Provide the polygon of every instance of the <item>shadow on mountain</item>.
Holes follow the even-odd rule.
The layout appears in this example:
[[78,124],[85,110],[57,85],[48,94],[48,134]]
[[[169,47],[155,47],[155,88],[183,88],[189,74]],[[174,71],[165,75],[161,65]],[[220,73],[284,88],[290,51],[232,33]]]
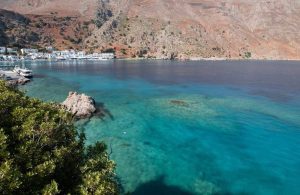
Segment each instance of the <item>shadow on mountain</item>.
[[127,194],[134,195],[193,195],[193,194],[180,188],[176,186],[172,186],[165,184],[163,175],[157,179],[152,181],[150,181],[139,186],[137,188],[134,192]]

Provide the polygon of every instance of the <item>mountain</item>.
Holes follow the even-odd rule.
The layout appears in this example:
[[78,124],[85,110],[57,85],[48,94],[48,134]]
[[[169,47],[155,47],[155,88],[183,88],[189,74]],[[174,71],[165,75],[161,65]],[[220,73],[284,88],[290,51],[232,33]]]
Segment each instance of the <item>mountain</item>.
[[[207,0],[86,0],[79,1],[75,0],[1,0],[1,8],[22,14],[29,21],[30,31],[39,35],[39,40],[32,43],[43,46],[51,44],[60,49],[69,48],[84,49],[88,51],[102,51],[113,48],[119,57],[133,57],[178,58],[184,59],[197,57],[240,58],[271,59],[300,59],[300,0],[223,0],[219,1]],[[4,34],[13,33],[13,37],[19,35],[13,29],[5,30]],[[4,17],[0,15],[2,23]]]
[[98,2],[97,0],[83,0],[77,1],[79,0],[1,0],[1,8],[14,11],[23,14],[46,15],[53,13],[57,13],[61,16],[80,16],[86,18],[93,18],[95,14],[96,9],[95,8]]

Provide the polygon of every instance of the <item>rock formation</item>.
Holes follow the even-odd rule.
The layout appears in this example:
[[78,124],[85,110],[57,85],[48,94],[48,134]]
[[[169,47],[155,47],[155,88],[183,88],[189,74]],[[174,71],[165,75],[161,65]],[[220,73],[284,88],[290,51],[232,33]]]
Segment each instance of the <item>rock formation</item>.
[[22,77],[21,78],[14,80],[10,80],[6,81],[7,86],[16,87],[19,85],[24,85],[29,82],[30,82],[30,79]]
[[17,82],[18,85],[23,85],[31,81],[30,80],[30,79],[23,77],[22,77],[18,79]]
[[84,94],[79,94],[76,92],[69,92],[69,94],[67,98],[62,104],[67,111],[71,113],[77,118],[81,119],[85,118],[89,118],[93,116],[93,114],[95,114],[97,110],[95,104],[95,100],[91,97]]

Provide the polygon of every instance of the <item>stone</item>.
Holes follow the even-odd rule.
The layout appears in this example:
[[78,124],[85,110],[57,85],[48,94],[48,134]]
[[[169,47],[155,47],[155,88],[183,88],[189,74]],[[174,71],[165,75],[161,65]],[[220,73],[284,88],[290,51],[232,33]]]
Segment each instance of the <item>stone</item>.
[[8,80],[6,81],[6,85],[12,87],[17,87],[19,85],[24,85],[29,82],[30,82],[30,79],[23,77],[19,77],[21,78],[10,80]]
[[30,80],[30,79],[23,77],[22,77],[18,79],[17,82],[19,85],[23,85],[31,81]]
[[91,97],[84,94],[79,94],[76,92],[69,92],[69,94],[67,98],[62,104],[62,105],[65,109],[67,111],[73,114],[75,117],[80,119],[89,118],[91,117],[96,113],[97,109],[95,105],[95,100]]
[[182,100],[171,100],[170,103],[178,106],[188,107],[190,105],[188,103]]

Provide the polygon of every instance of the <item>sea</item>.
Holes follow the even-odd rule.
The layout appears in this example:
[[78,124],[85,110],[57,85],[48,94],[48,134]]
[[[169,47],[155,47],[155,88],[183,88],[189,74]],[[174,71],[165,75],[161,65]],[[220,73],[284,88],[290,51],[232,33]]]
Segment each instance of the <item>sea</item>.
[[52,102],[61,102],[65,100],[69,91],[74,91],[92,96],[99,107],[105,110],[105,116],[92,118],[76,124],[79,129],[84,129],[87,138],[86,144],[91,145],[98,141],[107,143],[109,156],[116,162],[116,171],[124,193],[136,195],[168,195],[227,194],[284,195],[300,195],[300,61],[186,61],[152,60],[113,60],[111,61],[65,61],[53,62],[45,61],[25,62],[26,67],[32,69],[35,75],[32,82],[20,88],[29,96]]

